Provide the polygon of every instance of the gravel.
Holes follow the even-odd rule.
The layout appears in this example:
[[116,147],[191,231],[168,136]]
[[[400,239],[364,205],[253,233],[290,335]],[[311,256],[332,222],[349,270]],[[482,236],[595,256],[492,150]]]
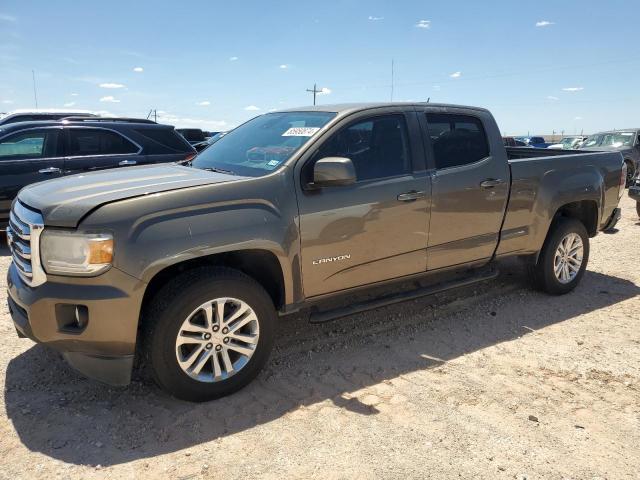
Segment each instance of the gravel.
[[4,274],[9,262],[6,250],[0,252],[0,361],[3,411],[0,421],[1,478],[152,478],[156,479],[245,478],[364,478],[609,479],[636,478],[640,469],[640,263],[638,257],[640,226],[632,200],[622,199],[623,215],[616,234],[600,234],[593,240],[588,272],[574,293],[557,298],[530,291],[520,262],[503,262],[499,279],[466,289],[383,308],[322,325],[311,325],[303,315],[283,320],[274,353],[267,368],[253,384],[233,396],[205,404],[191,404],[169,398],[148,382],[137,377],[127,389],[112,388],[84,379],[68,368],[57,353],[16,336],[5,305]]

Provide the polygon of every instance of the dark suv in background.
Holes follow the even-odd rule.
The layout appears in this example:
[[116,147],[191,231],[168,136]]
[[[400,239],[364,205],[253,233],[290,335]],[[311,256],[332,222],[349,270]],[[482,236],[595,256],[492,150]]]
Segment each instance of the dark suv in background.
[[640,129],[635,128],[596,133],[588,137],[581,146],[582,150],[605,151],[618,151],[623,155],[624,161],[627,167],[627,175],[626,186],[630,186],[638,170],[640,163]]
[[196,153],[192,146],[171,126],[158,124],[149,120],[94,117],[71,117],[60,121],[39,121],[12,123],[0,126],[0,229],[4,230],[8,222],[12,202],[21,188],[30,184],[66,175],[118,167],[189,160]]

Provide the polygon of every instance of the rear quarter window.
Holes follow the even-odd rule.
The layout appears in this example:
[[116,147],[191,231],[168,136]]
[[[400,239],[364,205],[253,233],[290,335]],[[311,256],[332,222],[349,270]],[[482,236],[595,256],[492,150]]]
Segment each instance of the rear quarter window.
[[172,153],[177,152],[182,153],[191,151],[192,149],[186,140],[178,133],[174,129],[164,128],[160,129],[156,128],[142,128],[134,130],[148,141],[144,144],[148,144],[147,153],[153,154],[158,153]]

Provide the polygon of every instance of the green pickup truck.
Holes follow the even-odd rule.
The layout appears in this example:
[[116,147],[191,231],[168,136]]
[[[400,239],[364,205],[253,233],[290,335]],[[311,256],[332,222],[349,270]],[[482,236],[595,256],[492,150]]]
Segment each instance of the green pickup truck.
[[[295,109],[261,115],[236,128],[188,163],[137,167],[70,176],[28,186],[20,192],[12,207],[8,237],[13,260],[8,272],[8,304],[18,334],[58,349],[73,367],[88,376],[115,385],[127,385],[136,358],[166,391],[184,400],[203,401],[226,395],[248,384],[268,361],[279,317],[305,309],[313,321],[325,321],[382,305],[492,278],[494,260],[517,255],[527,262],[535,286],[551,294],[566,294],[578,284],[587,266],[590,237],[614,226],[621,214],[617,206],[624,189],[625,170],[620,152],[576,152],[504,147],[498,126],[487,109],[426,103],[341,104]],[[337,299],[351,298],[356,291],[426,276],[428,286],[386,294],[340,307]]]

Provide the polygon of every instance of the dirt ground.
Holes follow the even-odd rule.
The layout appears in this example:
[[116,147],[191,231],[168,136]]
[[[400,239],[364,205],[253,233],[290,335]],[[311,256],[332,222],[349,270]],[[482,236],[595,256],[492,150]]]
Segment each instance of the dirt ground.
[[77,376],[55,353],[16,336],[5,305],[4,276],[9,261],[6,250],[0,251],[0,379],[3,391],[0,424],[0,478],[146,478],[195,479],[206,478],[343,479],[362,478],[613,479],[640,478],[640,225],[632,201],[623,197],[623,217],[615,234],[599,234],[593,241],[588,271],[578,289],[568,296],[552,297],[529,290],[519,262],[504,263],[498,280],[460,291],[388,307],[323,325],[310,325],[303,316],[283,320],[276,349],[267,368],[251,386],[230,397],[205,404],[190,404],[168,398],[153,385],[138,379],[127,389],[109,388]]

